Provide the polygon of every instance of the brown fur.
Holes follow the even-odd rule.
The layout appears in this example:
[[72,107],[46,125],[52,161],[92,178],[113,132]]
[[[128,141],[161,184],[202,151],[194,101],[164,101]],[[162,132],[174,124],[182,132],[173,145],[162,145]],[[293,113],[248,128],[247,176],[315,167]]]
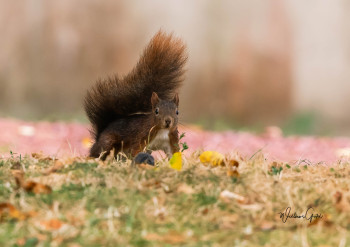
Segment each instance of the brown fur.
[[[143,149],[148,141],[149,133],[153,126],[153,132],[160,128],[164,128],[164,121],[171,118],[173,122],[169,135],[169,139],[178,142],[177,121],[177,115],[175,114],[179,101],[176,93],[181,85],[183,80],[184,66],[187,59],[185,52],[185,46],[181,40],[163,32],[159,31],[152,39],[142,54],[138,63],[130,73],[120,80],[117,76],[103,80],[99,80],[93,88],[89,90],[85,98],[84,106],[88,117],[92,125],[92,132],[95,142],[90,151],[90,155],[94,157],[98,157],[102,151],[109,152],[112,148],[116,148],[116,152],[125,151],[131,154],[135,154]],[[167,113],[162,115],[163,119],[158,116],[156,117],[154,112],[156,105],[153,99],[154,92],[158,96],[160,112]],[[140,112],[146,112],[150,114],[137,114]],[[149,136],[152,137],[154,133]]]

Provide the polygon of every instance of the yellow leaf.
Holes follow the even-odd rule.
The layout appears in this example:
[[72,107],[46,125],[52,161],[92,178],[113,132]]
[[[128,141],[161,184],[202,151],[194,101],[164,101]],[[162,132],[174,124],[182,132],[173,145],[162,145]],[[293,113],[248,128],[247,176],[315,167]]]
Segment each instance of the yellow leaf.
[[170,164],[171,168],[176,170],[181,171],[182,167],[182,156],[181,152],[178,152],[174,153],[170,160]]
[[211,166],[215,167],[221,165],[221,166],[225,166],[224,159],[224,155],[221,154],[221,153],[214,151],[206,151],[202,153],[199,158],[200,158],[201,163],[202,163],[205,165],[211,164]]

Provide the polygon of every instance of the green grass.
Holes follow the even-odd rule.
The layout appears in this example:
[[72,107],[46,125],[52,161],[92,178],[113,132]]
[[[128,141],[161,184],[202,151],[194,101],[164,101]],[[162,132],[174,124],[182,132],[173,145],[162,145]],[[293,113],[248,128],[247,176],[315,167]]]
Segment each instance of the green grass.
[[[198,156],[194,154],[185,160],[183,170],[179,172],[170,168],[166,161],[157,162],[158,168],[152,169],[130,168],[130,161],[112,161],[104,163],[93,160],[75,159],[61,160],[66,165],[56,172],[44,176],[44,171],[53,166],[54,161],[42,161],[29,157],[22,157],[21,161],[25,169],[25,178],[51,186],[53,190],[51,194],[39,194],[29,193],[17,188],[11,167],[19,159],[16,157],[0,160],[0,202],[9,202],[22,212],[32,212],[26,220],[17,220],[4,212],[0,214],[0,246],[200,246],[337,246],[350,244],[350,204],[349,183],[350,165],[346,162],[330,167],[319,165],[300,166],[286,163],[268,163],[260,153],[250,160],[240,160],[239,177],[228,177],[226,167],[209,168],[200,164]],[[315,213],[323,214],[323,218],[311,225],[304,219],[289,219],[283,224],[279,213],[284,211],[288,206],[299,215],[305,213],[308,207],[313,207]],[[46,222],[53,219],[63,224],[58,227],[47,227]],[[223,196],[227,193],[234,196]]]

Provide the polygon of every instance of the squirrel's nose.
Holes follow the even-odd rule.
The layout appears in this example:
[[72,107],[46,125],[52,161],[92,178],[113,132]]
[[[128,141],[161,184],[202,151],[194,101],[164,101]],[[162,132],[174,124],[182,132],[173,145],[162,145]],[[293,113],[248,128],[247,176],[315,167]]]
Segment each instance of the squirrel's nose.
[[171,123],[171,119],[166,119],[165,122],[166,123],[166,127],[169,127]]

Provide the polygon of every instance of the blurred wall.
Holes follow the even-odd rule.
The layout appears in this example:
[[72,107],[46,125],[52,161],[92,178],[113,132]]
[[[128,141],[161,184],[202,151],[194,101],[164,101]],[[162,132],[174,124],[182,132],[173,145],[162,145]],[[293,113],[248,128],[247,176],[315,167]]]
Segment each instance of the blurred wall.
[[63,0],[57,1],[32,0],[18,1],[0,0],[0,112],[0,116],[13,116],[25,118],[44,118],[51,115],[64,116],[83,116],[81,103],[86,90],[98,78],[116,73],[125,74],[134,66],[140,53],[154,33],[161,28],[167,31],[172,31],[187,43],[189,54],[185,87],[181,91],[181,111],[184,122],[215,119],[251,124],[257,123],[280,124],[298,111],[316,111],[332,124],[346,128],[350,122],[350,115],[345,107],[350,101],[350,73],[348,68],[350,64],[350,4],[341,0],[315,1],[288,0],[282,1],[271,0],[201,1],[172,1],[168,0],[132,1]]
[[290,18],[293,22],[294,44],[293,51],[294,55],[293,66],[294,83],[293,87],[294,101],[294,105],[295,109],[300,110],[311,109],[321,114],[325,120],[331,123],[335,123],[341,128],[350,128],[350,113],[347,107],[350,103],[350,2],[338,0],[334,1],[321,1],[313,0],[300,3],[297,1],[290,0],[287,5],[290,10]]

